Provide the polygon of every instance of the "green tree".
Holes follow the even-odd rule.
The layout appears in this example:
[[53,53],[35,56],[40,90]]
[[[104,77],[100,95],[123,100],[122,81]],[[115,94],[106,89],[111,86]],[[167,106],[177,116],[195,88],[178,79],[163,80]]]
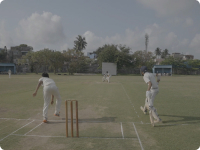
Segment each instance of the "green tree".
[[85,57],[83,52],[75,50],[76,49],[68,49],[68,51],[64,53],[63,52],[64,59],[64,63],[66,66],[69,73],[69,74],[73,75],[73,73],[78,72],[84,72],[87,68],[86,57]]
[[24,55],[19,59],[18,59],[17,63],[18,61],[18,65],[23,65],[28,64],[30,66],[30,70],[31,72],[35,72],[37,74],[39,69],[42,65],[41,59],[40,56],[39,51],[37,52],[31,52],[33,51],[29,52],[25,55]]
[[146,50],[142,51],[138,51],[134,52],[133,56],[132,54],[132,59],[133,59],[135,63],[135,67],[140,68],[142,66],[147,66],[148,69],[149,67],[149,69],[153,67],[155,64],[154,60],[155,58],[155,57],[152,52],[148,51],[150,52],[146,52]]
[[105,48],[111,46],[106,44],[104,45],[103,46],[98,48],[97,50],[92,53],[95,53],[96,54],[96,58],[98,58],[98,56]]
[[56,74],[58,70],[59,68],[60,70],[63,66],[64,62],[64,58],[62,53],[58,51],[51,51],[49,59],[49,67],[53,69],[54,70],[54,74]]
[[77,38],[76,36],[76,40],[74,42],[74,49],[77,51],[81,51],[86,48],[87,44],[86,39],[85,41],[85,37],[83,37],[80,35],[79,34]]
[[0,51],[0,62],[6,62],[6,59],[7,53],[5,49],[4,49]]
[[172,65],[172,69],[174,74],[178,74],[179,72],[180,71],[187,72],[188,67],[187,66],[187,65],[184,60],[183,60],[180,58],[174,58],[173,56],[169,56],[169,57],[165,59],[165,60],[161,62],[161,65]]
[[125,46],[126,45],[118,45],[120,46],[114,45],[104,45],[104,46],[97,49],[98,56],[97,58],[100,68],[102,67],[102,62],[110,62],[115,63],[117,64],[117,68],[120,69],[123,67],[130,67],[133,63],[131,55],[129,54],[130,50],[130,48]]
[[30,52],[23,56],[22,57],[18,62],[19,62],[19,66],[21,64],[29,64],[31,71],[35,71],[33,72],[38,73],[39,69],[42,67],[44,67],[44,70],[42,70],[47,72],[49,69],[53,69],[54,71],[54,73],[56,73],[58,69],[62,68],[64,61],[62,53],[57,51],[55,52],[51,50],[47,49],[44,49],[36,52]]
[[158,47],[159,48],[156,48],[155,52],[154,52],[157,58],[160,58],[158,57],[162,55],[161,54],[162,50]]
[[161,58],[163,58],[163,59],[167,57],[168,55],[169,57],[169,54],[168,49],[166,49],[162,52],[161,53]]

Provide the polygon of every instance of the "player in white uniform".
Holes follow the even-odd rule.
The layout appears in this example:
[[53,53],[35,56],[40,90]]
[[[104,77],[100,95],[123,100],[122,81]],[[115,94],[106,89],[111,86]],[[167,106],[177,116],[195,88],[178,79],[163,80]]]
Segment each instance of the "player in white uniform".
[[110,82],[109,80],[111,76],[110,75],[107,70],[106,75],[106,79],[108,82],[109,84]]
[[43,113],[43,120],[44,118],[43,122],[46,123],[47,123],[48,115],[47,116],[48,112],[48,107],[50,103],[52,97],[52,102],[55,95],[56,100],[56,104],[54,116],[59,116],[61,104],[61,98],[57,87],[55,83],[51,78],[50,80],[48,73],[43,73],[42,76],[43,77],[39,79],[39,82],[35,91],[33,94],[33,98],[34,97],[37,95],[37,92],[40,86],[42,85],[44,86],[43,89],[44,102]]
[[[140,106],[142,107],[140,107],[144,114],[147,114],[147,112],[149,109],[148,98],[146,96],[145,103],[144,107]],[[160,75],[157,73],[153,76],[157,77],[157,84],[159,84],[160,80]]]
[[109,80],[111,76],[108,72],[108,70],[103,76],[102,80],[103,82],[107,80],[109,84],[111,82]]
[[11,70],[10,69],[8,70],[9,78],[11,78]]
[[158,123],[163,121],[160,119],[154,106],[153,107],[155,97],[158,93],[159,92],[158,83],[155,78],[155,76],[151,73],[147,72],[147,68],[146,66],[142,66],[141,68],[141,72],[143,76],[144,81],[148,84],[148,87],[146,93],[146,98],[145,105],[143,109],[141,108],[143,111],[143,112],[147,111],[148,108],[149,110],[150,120],[153,126],[154,126],[154,123]]

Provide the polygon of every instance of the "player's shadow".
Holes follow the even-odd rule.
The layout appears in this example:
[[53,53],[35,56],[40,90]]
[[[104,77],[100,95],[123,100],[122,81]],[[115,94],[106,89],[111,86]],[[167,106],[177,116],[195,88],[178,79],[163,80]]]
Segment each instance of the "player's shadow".
[[177,119],[165,120],[163,120],[163,124],[164,123],[162,126],[162,127],[167,126],[177,125],[182,124],[180,125],[189,124],[200,124],[200,117],[186,116],[172,115],[158,115],[162,117],[162,116],[167,117],[173,117]]

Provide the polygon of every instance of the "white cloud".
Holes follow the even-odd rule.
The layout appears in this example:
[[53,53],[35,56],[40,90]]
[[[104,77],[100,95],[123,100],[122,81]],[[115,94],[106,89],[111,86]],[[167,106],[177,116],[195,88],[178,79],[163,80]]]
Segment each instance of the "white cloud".
[[186,0],[137,0],[138,2],[142,4],[146,7],[154,10],[157,12],[157,15],[162,16],[177,14],[182,12],[190,8],[194,3],[190,2],[192,1]]
[[62,50],[66,50],[70,47],[69,46],[68,44],[64,44],[59,48]]
[[7,46],[7,48],[13,45],[13,41],[10,34],[6,29],[5,26],[5,22],[2,21],[0,24],[0,48],[4,48],[2,47]]
[[190,18],[186,18],[185,22],[186,24],[186,26],[192,26],[193,24],[193,20]]
[[82,36],[86,37],[86,41],[88,44],[87,48],[86,46],[86,51],[89,52],[95,51],[97,48],[102,46],[105,44],[124,44],[132,49],[133,52],[137,50],[144,50],[145,48],[145,34],[148,33],[149,35],[149,41],[148,50],[153,52],[158,46],[162,49],[168,48],[166,49],[168,49],[170,53],[175,52],[180,52],[178,51],[185,52],[186,50],[184,51],[185,47],[188,46],[189,42],[188,39],[179,40],[178,36],[173,32],[168,32],[163,29],[157,24],[153,24],[148,26],[143,30],[139,30],[138,28],[134,29],[136,30],[126,29],[124,35],[121,35],[117,34],[113,36],[109,37],[108,36],[104,38],[96,36],[93,32],[89,31],[85,32]]
[[200,39],[200,34],[196,34],[194,38],[192,40],[190,44],[190,49],[197,51],[195,52],[199,54],[200,54],[200,41],[199,43]]
[[39,48],[50,47],[56,44],[63,44],[66,39],[63,28],[61,20],[61,17],[60,17],[49,12],[43,12],[43,14],[33,13],[29,18],[21,20],[19,23],[19,25],[16,30],[17,35],[21,43],[26,43],[34,47]]

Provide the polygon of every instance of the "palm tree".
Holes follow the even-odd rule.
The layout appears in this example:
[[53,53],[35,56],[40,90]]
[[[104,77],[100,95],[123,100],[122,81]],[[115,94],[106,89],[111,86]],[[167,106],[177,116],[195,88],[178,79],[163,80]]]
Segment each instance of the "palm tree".
[[77,51],[81,51],[86,48],[87,44],[86,39],[85,41],[85,37],[82,38],[82,36],[78,35],[79,36],[75,38],[78,39],[74,41],[74,49]]
[[168,49],[165,49],[164,51],[165,57],[169,55],[170,55]]
[[157,59],[159,55],[160,56],[162,52],[160,48],[158,48],[160,47],[156,48],[155,52]]

